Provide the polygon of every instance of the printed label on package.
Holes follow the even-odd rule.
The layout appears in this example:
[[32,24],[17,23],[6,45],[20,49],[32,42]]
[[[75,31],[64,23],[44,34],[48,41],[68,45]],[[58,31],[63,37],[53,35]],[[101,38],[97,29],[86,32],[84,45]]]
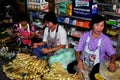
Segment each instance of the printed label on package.
[[95,14],[98,12],[97,4],[92,2],[94,1],[92,0],[73,0],[72,7],[73,7],[72,10],[72,15],[74,16],[78,16],[83,17],[90,18]]
[[75,7],[85,6],[88,7],[90,6],[89,1],[91,0],[75,0]]

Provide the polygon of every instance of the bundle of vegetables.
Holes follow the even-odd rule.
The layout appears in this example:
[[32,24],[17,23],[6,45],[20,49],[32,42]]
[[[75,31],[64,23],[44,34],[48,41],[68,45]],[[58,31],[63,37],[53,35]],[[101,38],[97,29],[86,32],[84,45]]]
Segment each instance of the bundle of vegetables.
[[61,63],[56,62],[52,64],[50,68],[50,71],[48,73],[44,74],[43,80],[84,80],[84,79],[81,73],[71,74],[70,74],[65,70],[64,69],[61,64]]
[[51,64],[50,68],[47,64],[49,63],[45,62],[47,61],[43,59],[39,59],[31,57],[29,54],[24,54],[20,53],[22,54],[17,54],[16,58],[11,62],[8,63],[10,64],[3,65],[3,70],[6,74],[7,77],[13,80],[84,80],[82,74],[80,73],[73,74],[69,74],[65,69],[64,71],[63,65],[62,67],[61,63],[56,62],[56,63]]
[[9,35],[7,31],[7,27],[2,25],[1,27],[0,25],[0,38],[5,38],[9,36]]
[[9,36],[9,34],[5,31],[1,32],[0,33],[0,38],[5,38]]
[[24,54],[20,53],[22,54],[17,54],[16,60],[15,58],[13,61],[6,65],[3,65],[3,70],[6,74],[8,78],[9,77],[11,79],[26,80],[41,80],[41,76],[50,69],[48,68],[46,60],[34,58],[32,57],[28,54]]

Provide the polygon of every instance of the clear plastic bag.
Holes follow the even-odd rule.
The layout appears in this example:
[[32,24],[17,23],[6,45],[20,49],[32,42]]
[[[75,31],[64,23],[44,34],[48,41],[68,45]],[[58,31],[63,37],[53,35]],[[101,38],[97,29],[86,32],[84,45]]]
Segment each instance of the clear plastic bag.
[[108,66],[109,62],[104,62],[100,63],[100,70],[99,71],[101,76],[106,80],[120,80],[120,61],[116,61],[116,64],[117,68],[115,72],[111,72],[108,70]]

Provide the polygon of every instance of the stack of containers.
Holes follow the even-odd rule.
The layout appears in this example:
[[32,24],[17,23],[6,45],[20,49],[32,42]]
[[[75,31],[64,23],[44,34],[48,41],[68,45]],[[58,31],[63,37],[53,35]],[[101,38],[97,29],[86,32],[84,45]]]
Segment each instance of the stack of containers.
[[66,4],[69,2],[60,2],[60,14],[66,14]]
[[32,10],[36,10],[37,11],[38,10],[48,12],[49,10],[49,3],[44,0],[29,0],[28,3],[28,9]]
[[66,15],[70,15],[71,17],[72,13],[72,1],[71,1],[67,3],[66,6]]

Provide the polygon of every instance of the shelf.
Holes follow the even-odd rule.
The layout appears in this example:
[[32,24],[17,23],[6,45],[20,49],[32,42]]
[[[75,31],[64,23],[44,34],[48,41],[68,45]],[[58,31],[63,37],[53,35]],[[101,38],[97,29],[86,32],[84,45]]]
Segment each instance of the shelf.
[[69,35],[68,36],[79,40],[80,38],[81,37]]
[[116,12],[103,11],[99,11],[100,14],[104,15],[108,15],[118,17],[120,17],[120,14],[116,14]]
[[29,11],[37,12],[41,12],[45,13],[49,11],[42,10],[38,9],[40,10],[36,9],[34,9],[28,8]]
[[76,26],[74,27],[81,28],[88,29],[89,31],[89,28],[80,26],[74,25],[67,23],[57,22],[64,25]]
[[98,5],[107,6],[114,6],[112,4],[106,3],[97,3]]
[[82,17],[74,16],[63,14],[56,14],[59,16],[71,17],[72,18],[84,20],[90,21],[91,19],[90,18],[86,18]]
[[28,4],[40,5],[40,3],[36,2],[28,2]]

